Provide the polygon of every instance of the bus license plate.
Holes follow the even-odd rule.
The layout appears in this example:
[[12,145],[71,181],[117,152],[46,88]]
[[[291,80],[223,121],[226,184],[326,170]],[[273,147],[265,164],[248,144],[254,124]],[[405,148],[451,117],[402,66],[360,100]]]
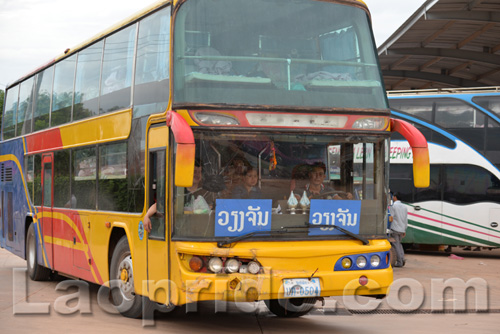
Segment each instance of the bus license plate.
[[320,296],[321,289],[320,282],[319,278],[313,278],[310,280],[307,278],[299,278],[295,279],[283,279],[284,293],[284,298],[305,297],[313,297]]

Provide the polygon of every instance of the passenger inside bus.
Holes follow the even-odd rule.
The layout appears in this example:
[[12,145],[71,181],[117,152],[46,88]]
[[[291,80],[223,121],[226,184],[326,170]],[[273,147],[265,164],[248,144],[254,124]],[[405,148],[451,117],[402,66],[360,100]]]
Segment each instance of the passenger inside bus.
[[202,187],[202,169],[200,161],[196,161],[194,170],[193,179],[193,186],[184,188],[184,213],[194,213],[196,214],[207,213],[213,208],[213,204],[215,201],[214,197],[214,193],[207,190]]
[[251,167],[247,167],[243,173],[243,182],[233,188],[231,195],[232,199],[262,199],[262,194],[261,189],[257,186],[258,180],[258,175],[257,170],[250,166]]

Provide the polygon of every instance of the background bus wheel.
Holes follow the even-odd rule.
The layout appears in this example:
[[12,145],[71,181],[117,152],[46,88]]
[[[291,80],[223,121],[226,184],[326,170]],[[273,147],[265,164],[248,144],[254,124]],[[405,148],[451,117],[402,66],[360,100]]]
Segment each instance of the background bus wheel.
[[114,250],[110,266],[110,281],[111,293],[115,307],[124,316],[132,318],[139,318],[142,314],[142,296],[135,294],[134,283],[134,277],[131,254],[126,236],[123,236],[119,241]]
[[38,256],[38,252],[37,243],[35,235],[35,230],[33,222],[29,227],[26,238],[26,250],[27,270],[30,278],[35,281],[42,281],[50,279],[51,270],[38,264],[37,260]]
[[279,317],[299,317],[306,314],[311,311],[315,304],[317,298],[293,298],[289,299],[278,299],[266,300],[264,301],[269,310],[274,314]]

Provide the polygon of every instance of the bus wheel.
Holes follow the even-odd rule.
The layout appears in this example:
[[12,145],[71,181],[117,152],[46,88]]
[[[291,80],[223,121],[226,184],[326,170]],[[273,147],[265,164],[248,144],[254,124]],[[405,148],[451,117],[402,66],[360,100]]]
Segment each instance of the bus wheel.
[[266,300],[264,301],[268,309],[274,314],[279,317],[286,317],[288,318],[299,317],[306,314],[311,311],[315,304],[316,300],[315,298],[292,298],[290,299],[278,299]]
[[110,266],[110,283],[111,293],[115,307],[124,316],[132,318],[139,318],[142,314],[142,296],[135,294],[134,281],[134,276],[131,253],[126,236],[123,236],[117,244],[113,253]]
[[35,235],[35,230],[33,222],[29,227],[26,238],[26,250],[27,270],[30,278],[35,281],[44,281],[50,279],[51,270],[38,264],[37,260],[38,256],[38,252],[37,243]]

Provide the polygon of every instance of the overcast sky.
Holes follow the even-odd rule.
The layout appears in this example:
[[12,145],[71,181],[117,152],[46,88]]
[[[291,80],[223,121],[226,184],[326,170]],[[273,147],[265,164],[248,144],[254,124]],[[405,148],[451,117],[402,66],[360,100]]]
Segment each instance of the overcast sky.
[[[0,89],[5,89],[5,86],[37,68],[59,55],[66,49],[77,45],[127,17],[155,2],[155,0],[146,1],[136,0],[0,0]],[[381,44],[426,0],[364,0],[371,11],[375,37],[377,45]]]

